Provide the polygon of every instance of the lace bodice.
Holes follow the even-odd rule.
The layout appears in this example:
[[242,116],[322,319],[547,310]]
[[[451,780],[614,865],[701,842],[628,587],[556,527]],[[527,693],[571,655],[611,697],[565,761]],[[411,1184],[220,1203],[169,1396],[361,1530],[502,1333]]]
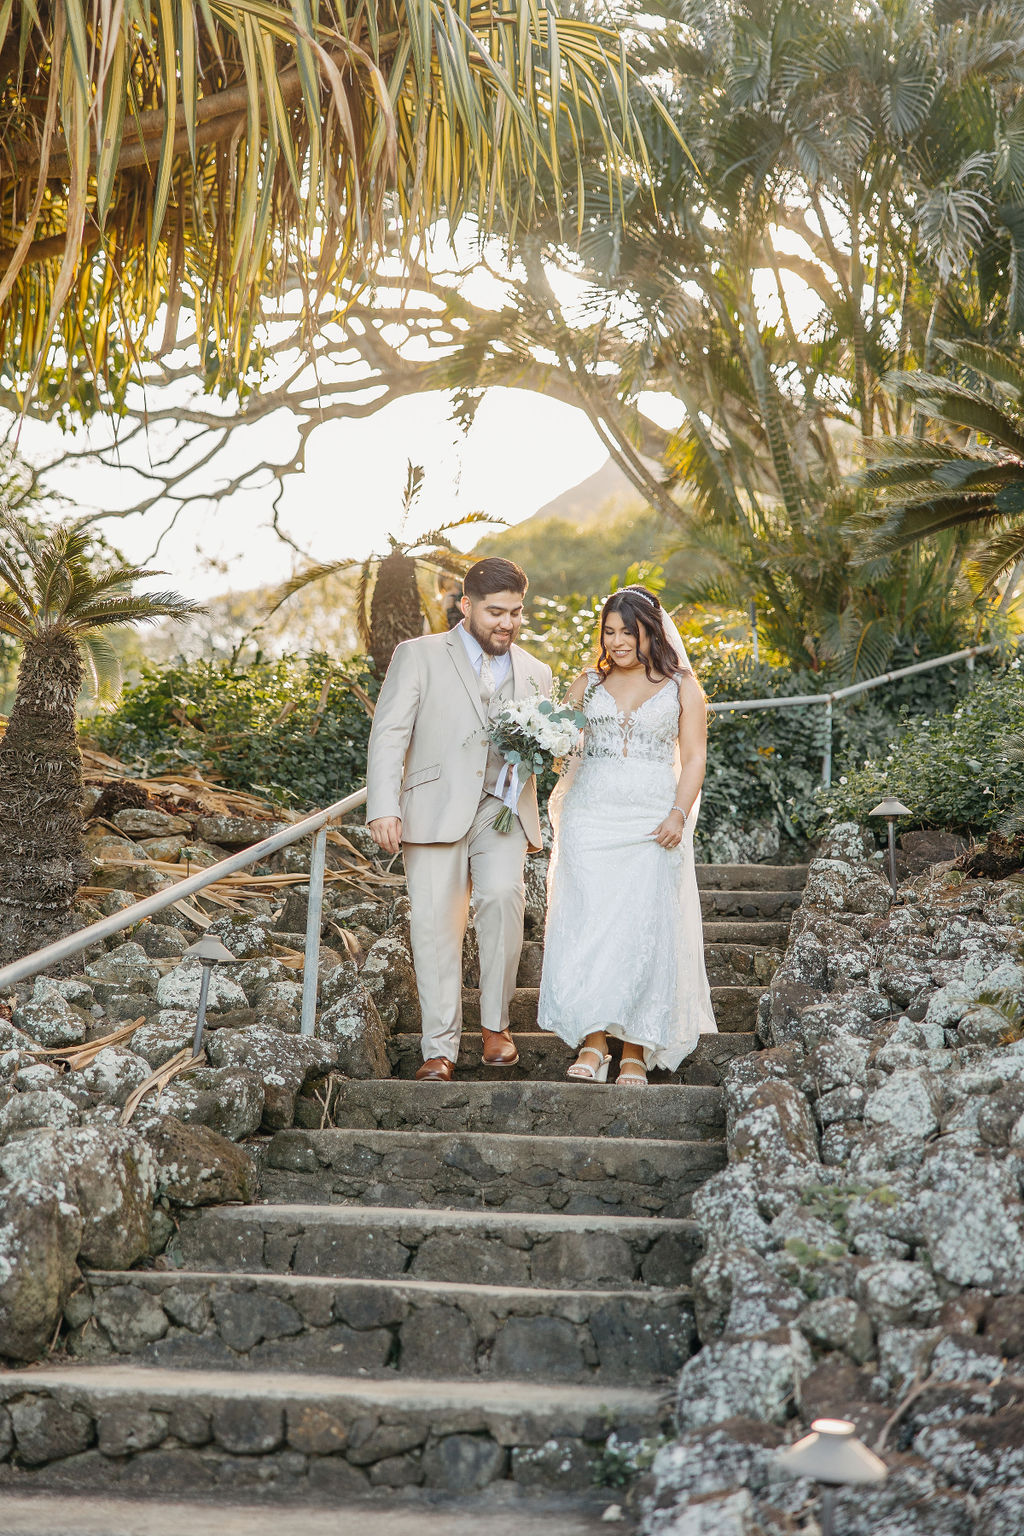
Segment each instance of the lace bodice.
[[[705,967],[700,902],[695,873],[693,838],[700,797],[685,822],[680,847],[666,850],[655,841],[654,832],[673,804],[677,781],[675,761],[679,714],[679,688],[670,680],[629,715],[619,710],[597,673],[589,673],[584,693],[583,756],[564,774],[550,801],[554,840],[549,872],[546,939],[538,1009],[539,1028],[553,1031],[574,1048],[596,1028],[644,1047],[646,1064],[674,1070],[696,1044],[700,1034],[716,1029]],[[642,919],[616,931],[609,928],[609,913],[621,914],[624,903]]]
[[582,707],[587,721],[584,733],[584,758],[626,758],[656,762],[673,763],[679,727],[679,695],[676,683],[670,680],[629,715],[619,709],[597,672],[589,671]]

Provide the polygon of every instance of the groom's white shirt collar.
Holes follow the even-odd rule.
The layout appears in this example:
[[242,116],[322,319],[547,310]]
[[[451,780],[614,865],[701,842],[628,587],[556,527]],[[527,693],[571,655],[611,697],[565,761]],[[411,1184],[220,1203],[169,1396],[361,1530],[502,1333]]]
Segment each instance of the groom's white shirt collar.
[[[475,672],[479,676],[484,652],[476,638],[469,632],[464,623],[460,623],[457,627],[468,656]],[[496,689],[503,684],[511,670],[512,660],[510,651],[501,656],[491,656],[492,675]]]

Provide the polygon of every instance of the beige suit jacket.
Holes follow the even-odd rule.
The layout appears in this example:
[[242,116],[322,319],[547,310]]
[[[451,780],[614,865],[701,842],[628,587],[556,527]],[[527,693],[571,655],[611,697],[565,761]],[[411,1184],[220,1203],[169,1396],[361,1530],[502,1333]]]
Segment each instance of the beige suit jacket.
[[[382,817],[401,817],[405,843],[452,843],[461,840],[469,830],[479,806],[488,751],[485,709],[480,697],[479,682],[458,629],[405,641],[396,648],[377,702],[370,736],[367,769],[367,822]],[[513,697],[529,696],[532,692],[551,697],[552,669],[515,645],[511,648]],[[517,810],[532,852],[542,847],[535,781],[531,778],[521,793]]]

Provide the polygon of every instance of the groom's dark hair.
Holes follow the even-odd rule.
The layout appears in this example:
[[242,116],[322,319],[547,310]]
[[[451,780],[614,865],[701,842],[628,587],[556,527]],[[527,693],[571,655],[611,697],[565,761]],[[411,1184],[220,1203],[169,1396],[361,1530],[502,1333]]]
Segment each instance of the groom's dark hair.
[[529,583],[524,572],[516,563],[503,558],[489,557],[476,562],[466,573],[463,580],[463,588],[466,595],[478,601],[491,594],[509,591],[525,595]]

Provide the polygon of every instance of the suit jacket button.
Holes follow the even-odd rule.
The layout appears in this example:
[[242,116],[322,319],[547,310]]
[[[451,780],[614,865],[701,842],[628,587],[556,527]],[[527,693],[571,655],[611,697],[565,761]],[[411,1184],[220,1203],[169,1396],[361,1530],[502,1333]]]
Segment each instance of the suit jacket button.
[[482,769],[477,771],[477,776],[479,777],[483,777],[483,773]]

